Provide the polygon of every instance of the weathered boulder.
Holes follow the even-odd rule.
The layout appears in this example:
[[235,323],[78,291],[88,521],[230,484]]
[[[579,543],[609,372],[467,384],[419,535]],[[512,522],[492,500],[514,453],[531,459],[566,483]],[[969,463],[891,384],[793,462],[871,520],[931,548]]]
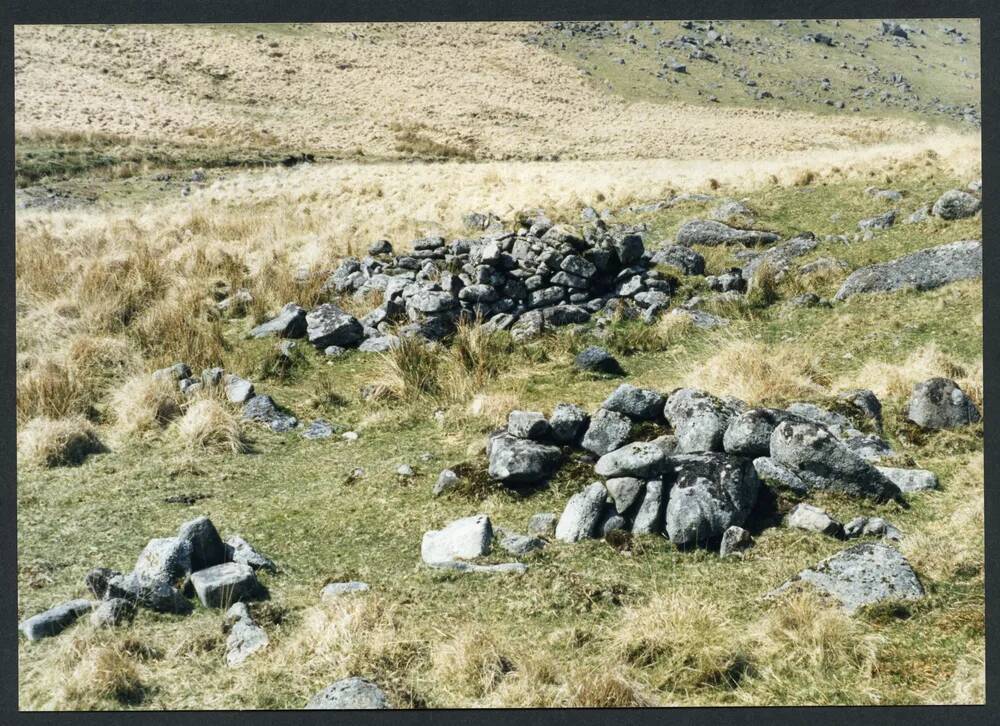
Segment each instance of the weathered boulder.
[[682,225],[678,230],[676,236],[676,242],[681,245],[688,246],[699,244],[709,246],[738,244],[749,245],[768,244],[776,242],[780,239],[779,235],[770,232],[738,229],[717,221],[707,220],[693,220]]
[[837,398],[849,404],[860,413],[863,418],[871,421],[876,430],[881,434],[883,425],[882,414],[882,405],[876,394],[868,389],[849,389],[839,393]]
[[675,545],[686,545],[709,540],[722,535],[728,527],[743,524],[756,502],[760,482],[749,460],[720,453],[677,454],[669,459],[665,483],[672,483],[665,518],[666,532]]
[[760,479],[770,485],[789,490],[797,494],[807,494],[810,487],[790,469],[778,463],[770,457],[759,457],[753,460],[753,466]]
[[542,549],[545,545],[544,541],[538,538],[504,530],[498,530],[499,546],[509,554],[516,556],[524,556],[534,551]]
[[880,501],[900,498],[900,490],[869,463],[851,451],[822,425],[812,422],[798,422],[784,421],[776,427],[771,438],[771,458],[777,463],[789,469],[811,488],[839,491],[852,496],[864,496]]
[[558,518],[554,513],[535,513],[529,520],[527,530],[529,536],[535,536],[554,537]]
[[191,549],[190,560],[192,572],[208,567],[220,564],[226,561],[226,548],[216,528],[208,517],[202,516],[181,525],[178,531],[178,538],[189,542]]
[[258,338],[273,335],[283,338],[300,338],[304,336],[307,329],[306,310],[294,303],[289,303],[284,306],[276,317],[254,328],[250,332],[251,337]]
[[287,432],[298,425],[297,418],[280,410],[270,396],[261,394],[255,396],[245,403],[243,409],[243,418],[267,425],[271,430],[280,433]]
[[517,410],[509,412],[507,430],[510,435],[524,439],[540,440],[546,438],[550,430],[549,424],[541,412],[522,411]]
[[193,572],[191,576],[191,583],[201,603],[206,607],[227,608],[236,601],[252,598],[259,594],[260,586],[252,568],[247,565],[235,562],[229,562]]
[[903,289],[912,289],[923,291],[961,280],[978,278],[982,277],[982,245],[979,240],[955,242],[925,249],[891,261],[857,269],[845,281],[835,296],[835,300],[843,300],[860,293],[888,292]]
[[942,219],[953,220],[973,216],[981,209],[982,203],[979,198],[965,191],[954,189],[945,192],[936,200],[931,209],[932,214]]
[[192,571],[192,544],[188,539],[177,537],[155,538],[149,541],[137,560],[133,573],[142,583],[165,583],[173,586],[184,580]]
[[258,551],[244,539],[237,535],[232,535],[225,540],[226,556],[224,561],[244,564],[255,570],[263,570],[276,573],[277,568],[273,561]]
[[575,494],[569,499],[556,527],[555,538],[564,542],[575,542],[585,539],[594,537],[599,522],[604,511],[607,495],[607,490],[601,482],[594,482],[583,490]]
[[731,419],[723,437],[723,446],[725,451],[732,454],[751,457],[765,457],[769,455],[771,435],[779,423],[786,420],[799,421],[800,417],[785,410],[766,408],[755,408],[743,412]]
[[356,347],[364,338],[364,329],[358,320],[335,305],[328,303],[321,305],[309,312],[306,316],[308,340],[318,349],[323,350],[330,346],[338,346],[346,348]]
[[651,260],[653,264],[673,266],[687,275],[705,275],[705,258],[697,252],[684,245],[667,245],[653,254]]
[[627,477],[652,478],[662,473],[667,463],[667,456],[662,446],[654,442],[640,442],[631,443],[601,456],[595,465],[595,470],[598,475],[606,477]]
[[908,405],[907,418],[921,427],[927,429],[944,429],[961,427],[980,421],[980,414],[974,402],[952,380],[940,377],[935,377],[919,383],[914,386]]
[[584,449],[601,456],[619,448],[627,442],[632,430],[632,423],[628,416],[601,408],[591,418],[587,429],[582,440],[581,445]]
[[109,598],[100,602],[91,613],[90,622],[96,628],[113,628],[132,620],[135,613],[135,603],[125,598]]
[[861,231],[869,230],[882,230],[890,228],[894,224],[896,217],[896,210],[890,210],[876,216],[859,221],[858,226]]
[[85,613],[89,612],[97,604],[93,601],[82,599],[67,601],[23,621],[18,625],[18,629],[24,634],[29,641],[35,641],[43,638],[57,635],[74,622]]
[[766,267],[770,268],[778,280],[787,274],[794,260],[814,250],[819,244],[813,235],[807,234],[792,239],[758,253],[748,251],[739,255],[740,259],[744,262],[743,275],[747,280],[752,279],[759,269]]
[[723,436],[731,420],[735,413],[731,406],[706,392],[691,388],[683,388],[674,392],[668,397],[664,410],[664,416],[674,429],[677,439],[677,451],[682,452],[721,451],[723,446]]
[[640,388],[626,383],[618,386],[600,406],[604,409],[617,412],[638,420],[654,420],[660,417],[665,401],[664,397],[659,393],[651,389]]
[[359,710],[386,709],[390,708],[387,697],[379,687],[370,681],[359,677],[353,677],[336,681],[312,697],[304,708],[308,710]]
[[902,492],[909,493],[934,489],[938,488],[938,477],[931,471],[920,469],[910,469],[876,466],[877,470],[896,485]]
[[895,548],[882,544],[862,543],[848,548],[801,572],[776,590],[775,594],[790,588],[795,582],[802,582],[834,598],[849,612],[854,612],[863,606],[886,600],[915,600],[924,597],[924,590],[916,574],[904,556]]
[[336,599],[343,596],[369,591],[370,588],[368,584],[360,581],[346,581],[342,582],[327,583],[321,590],[320,597],[324,601]]
[[553,474],[561,461],[561,451],[556,447],[517,437],[507,434],[491,437],[488,448],[489,464],[488,472],[490,476],[508,485],[527,484],[543,481]]
[[720,558],[724,558],[734,556],[742,556],[742,552],[752,546],[753,540],[750,532],[743,528],[738,526],[730,526],[724,532],[721,539],[719,553]]
[[806,503],[800,503],[795,506],[786,517],[786,524],[790,527],[840,538],[843,534],[843,525],[828,514],[825,510]]
[[235,375],[230,374],[225,376],[224,380],[225,390],[227,398],[230,402],[239,404],[244,403],[254,396],[254,387],[252,382]]
[[657,534],[663,530],[664,522],[663,516],[665,495],[663,481],[659,479],[650,479],[645,484],[645,488],[640,505],[633,518],[632,529],[632,534]]
[[645,485],[644,480],[632,477],[617,477],[606,480],[605,485],[619,515],[625,513],[636,501],[641,499]]
[[552,438],[559,443],[570,444],[575,444],[586,430],[589,420],[589,416],[585,410],[574,404],[560,403],[555,406],[549,420],[549,425]]
[[453,488],[459,483],[460,479],[458,475],[451,469],[443,469],[440,473],[432,490],[432,496],[439,496],[444,493]]
[[128,574],[118,574],[109,578],[105,598],[121,598],[156,612],[183,614],[190,612],[193,608],[190,602],[177,587],[162,581],[151,581],[141,578],[134,573]]
[[624,371],[616,358],[605,349],[595,346],[590,346],[578,353],[573,362],[576,368],[583,371],[594,372],[611,375],[624,375]]
[[439,530],[430,530],[424,534],[421,545],[421,558],[427,564],[462,559],[470,559],[488,554],[490,551],[493,532],[489,516],[481,514],[456,520]]
[[225,616],[225,621],[230,628],[226,644],[226,662],[231,667],[235,667],[241,664],[254,653],[266,647],[269,641],[266,631],[254,621],[245,603],[237,602],[228,609]]
[[334,426],[324,419],[315,419],[309,426],[302,430],[300,435],[304,438],[310,440],[326,439],[332,436],[334,432]]

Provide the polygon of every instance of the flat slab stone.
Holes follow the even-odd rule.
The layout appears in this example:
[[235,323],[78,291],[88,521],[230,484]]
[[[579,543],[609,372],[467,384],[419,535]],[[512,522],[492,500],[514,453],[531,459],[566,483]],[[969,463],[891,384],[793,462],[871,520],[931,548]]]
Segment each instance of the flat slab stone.
[[951,282],[982,277],[982,243],[977,240],[955,242],[927,249],[887,262],[861,268],[851,273],[835,296],[835,300],[843,300],[860,293],[888,292],[902,289],[929,290]]
[[82,615],[91,611],[97,603],[82,598],[65,602],[27,619],[21,622],[18,627],[29,641],[36,641],[40,639],[57,635],[74,622]]
[[460,561],[444,561],[446,562],[427,563],[431,568],[449,570],[467,573],[492,574],[522,574],[527,571],[527,565],[517,562],[493,564],[484,565]]
[[910,493],[938,488],[938,476],[931,471],[920,469],[911,469],[875,466],[878,470],[898,487],[903,493]]
[[924,597],[924,590],[916,574],[904,556],[894,548],[885,544],[865,543],[855,545],[836,554],[805,570],[772,592],[776,594],[789,588],[796,582],[804,582],[836,599],[844,609],[852,613],[864,606],[886,600],[915,600]]
[[324,586],[321,591],[321,600],[331,600],[346,595],[369,591],[369,584],[358,581],[347,581],[343,582],[330,583]]
[[240,600],[253,597],[259,592],[259,584],[252,568],[242,563],[230,562],[200,570],[191,575],[191,582],[200,601],[206,607],[227,607]]
[[489,517],[483,514],[455,520],[442,529],[429,531],[424,534],[421,545],[421,557],[424,562],[430,564],[451,561],[458,559],[470,559],[488,554],[490,551],[493,532]]

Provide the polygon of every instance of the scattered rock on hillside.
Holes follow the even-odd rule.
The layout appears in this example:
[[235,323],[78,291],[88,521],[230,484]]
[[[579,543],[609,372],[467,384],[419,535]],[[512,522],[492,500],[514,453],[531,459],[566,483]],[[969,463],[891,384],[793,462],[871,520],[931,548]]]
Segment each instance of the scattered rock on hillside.
[[230,627],[226,643],[226,662],[232,668],[240,665],[253,654],[266,647],[269,641],[266,631],[254,621],[245,603],[237,602],[227,610],[225,618]]
[[882,501],[899,498],[901,494],[898,488],[868,462],[859,457],[838,440],[825,426],[812,422],[797,422],[785,421],[778,425],[772,434],[770,453],[775,462],[790,470],[811,488],[817,489],[839,491],[852,496],[863,496]]
[[439,530],[430,530],[424,534],[421,545],[421,556],[423,561],[428,564],[440,563],[460,559],[471,559],[488,554],[490,550],[493,530],[488,516],[481,514],[456,520]]
[[874,217],[861,220],[858,224],[859,229],[863,231],[868,230],[884,230],[890,228],[894,224],[896,217],[896,210],[890,210]]
[[191,583],[201,603],[206,607],[228,608],[231,604],[245,598],[253,598],[259,594],[260,586],[251,567],[237,562],[229,562],[193,572],[191,576]]
[[535,513],[529,520],[527,530],[529,536],[535,536],[554,537],[556,529],[557,517],[554,513],[549,513]]
[[541,412],[523,411],[516,410],[510,412],[508,416],[507,430],[510,435],[523,439],[542,440],[546,438],[550,432],[550,426]]
[[787,274],[794,260],[814,250],[819,244],[812,233],[805,233],[761,252],[749,250],[736,255],[744,264],[743,275],[748,279],[753,278],[759,269],[766,267],[771,269],[775,275],[776,279],[780,279]]
[[946,192],[939,197],[933,205],[931,211],[933,215],[945,220],[954,220],[973,216],[981,209],[982,203],[980,199],[962,190],[954,189]]
[[675,545],[687,545],[712,539],[721,536],[729,526],[742,525],[756,501],[760,482],[749,460],[720,453],[679,454],[669,458],[665,482],[672,483],[665,518],[666,532]]
[[91,613],[90,622],[96,628],[114,628],[131,621],[135,614],[135,604],[129,600],[122,598],[112,598],[100,601]]
[[744,551],[753,545],[753,540],[750,532],[743,528],[738,526],[729,526],[722,535],[719,552],[720,559],[733,556],[741,556]]
[[85,613],[90,612],[95,605],[93,601],[82,599],[77,599],[62,603],[23,621],[18,625],[18,629],[26,636],[29,641],[35,641],[40,639],[57,635],[74,622]]
[[686,318],[695,327],[701,329],[711,329],[724,326],[729,324],[729,320],[700,310],[692,309],[674,308],[670,313],[671,316],[682,317]]
[[301,435],[303,438],[311,440],[324,439],[331,437],[334,432],[333,426],[329,422],[324,419],[317,419],[311,423],[308,427],[302,430]]
[[961,427],[980,421],[980,413],[974,402],[964,393],[954,381],[939,376],[919,383],[915,385],[908,404],[907,419],[926,429],[944,429]]
[[867,389],[850,389],[838,393],[838,399],[849,404],[860,413],[863,418],[871,421],[876,430],[881,433],[883,425],[882,414],[882,405],[876,394],[872,391]]
[[823,534],[834,537],[841,537],[843,533],[843,525],[822,509],[806,503],[801,503],[796,505],[786,517],[787,526],[798,529]]
[[174,585],[190,575],[192,568],[192,543],[188,539],[179,537],[151,539],[140,554],[132,572],[140,582],[147,583],[163,583]]
[[805,583],[834,598],[849,612],[854,612],[863,606],[886,600],[914,600],[924,597],[924,590],[916,574],[905,557],[894,548],[886,545],[865,543],[852,546],[803,571],[775,590],[773,594],[784,591],[797,582]]
[[909,493],[934,489],[938,488],[938,477],[930,471],[921,469],[910,469],[876,466],[878,470],[898,487],[903,493]]
[[454,488],[460,481],[459,477],[452,469],[443,469],[440,473],[432,490],[432,496],[439,496]]
[[616,358],[605,349],[595,346],[591,346],[578,353],[573,362],[576,368],[583,371],[594,372],[612,375],[624,375],[624,371]]
[[300,338],[306,335],[307,324],[306,317],[306,311],[295,303],[289,303],[284,306],[276,317],[250,330],[250,337],[258,338],[273,335],[283,338]]
[[306,332],[309,342],[321,350],[325,349],[329,346],[338,346],[346,348],[356,347],[364,339],[364,331],[358,320],[335,305],[326,303],[310,311],[306,316],[307,328]]
[[673,266],[681,271],[686,275],[705,275],[705,260],[703,256],[689,247],[682,245],[667,245],[654,253],[651,259],[652,264]]
[[181,525],[177,535],[180,540],[186,540],[190,546],[190,568],[195,571],[220,564],[226,561],[226,548],[216,528],[208,517],[202,516]]
[[391,707],[384,692],[376,685],[370,681],[359,677],[352,677],[337,681],[313,696],[304,707],[308,710],[358,710],[387,709]]
[[777,242],[781,238],[777,234],[764,231],[738,229],[716,221],[708,220],[694,220],[684,224],[677,232],[676,240],[679,245],[689,246],[699,244],[708,246],[740,244],[750,246]]
[[545,545],[544,541],[538,538],[504,530],[498,530],[500,547],[509,554],[516,556],[524,556],[534,551],[542,549]]
[[902,289],[928,290],[956,281],[982,277],[982,245],[980,241],[972,240],[956,242],[925,249],[889,262],[873,265],[855,270],[842,285],[834,298],[841,301],[860,293],[886,292]]
[[332,600],[347,595],[370,591],[369,584],[358,581],[346,581],[342,582],[327,583],[322,589],[320,595],[321,600]]
[[272,573],[277,572],[277,568],[273,561],[258,551],[244,539],[236,534],[225,539],[226,555],[225,562],[234,562],[246,565],[255,570],[264,570]]
[[280,411],[270,396],[259,394],[247,401],[243,408],[243,418],[265,424],[273,431],[280,433],[287,432],[298,425],[298,418]]

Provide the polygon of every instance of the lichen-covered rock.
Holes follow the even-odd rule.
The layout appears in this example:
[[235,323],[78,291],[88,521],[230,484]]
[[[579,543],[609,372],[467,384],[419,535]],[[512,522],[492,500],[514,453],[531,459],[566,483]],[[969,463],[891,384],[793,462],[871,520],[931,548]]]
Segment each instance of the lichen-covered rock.
[[553,474],[561,461],[561,451],[556,447],[505,434],[490,438],[489,447],[489,467],[488,472],[491,477],[509,485],[528,484],[543,481]]
[[640,388],[627,383],[619,385],[600,406],[604,409],[624,414],[636,420],[654,420],[660,417],[665,400],[662,394],[650,389]]
[[625,513],[637,500],[641,499],[645,484],[645,480],[632,477],[617,477],[606,480],[605,485],[619,515]]
[[877,470],[896,485],[902,492],[909,493],[934,489],[938,488],[938,476],[931,471],[920,469],[911,469],[875,466]]
[[838,440],[823,425],[812,422],[798,422],[784,421],[776,427],[771,438],[771,459],[790,470],[810,488],[837,491],[853,496],[864,496],[880,501],[899,498],[901,494],[898,488],[868,462],[859,457]]
[[538,440],[544,439],[549,433],[550,427],[544,416],[541,412],[523,411],[516,410],[509,412],[507,430],[509,434],[518,438]]
[[330,346],[338,346],[346,348],[356,347],[364,338],[364,329],[358,320],[335,305],[328,303],[321,305],[309,312],[306,316],[308,341],[322,351]]
[[924,590],[916,574],[904,556],[896,549],[888,545],[863,543],[848,548],[799,573],[796,577],[779,587],[775,593],[788,589],[796,582],[802,582],[834,598],[849,612],[854,612],[864,606],[886,600],[915,600],[924,597]]
[[226,551],[225,546],[216,528],[208,517],[202,516],[181,525],[178,531],[178,538],[189,542],[191,549],[190,559],[192,572],[226,562]]
[[607,497],[607,490],[601,482],[595,482],[571,497],[558,521],[555,534],[556,539],[570,543],[594,537],[604,509]]
[[749,531],[739,526],[730,526],[724,532],[721,539],[719,553],[720,558],[724,558],[734,556],[742,556],[742,552],[752,546],[753,539]]
[[370,588],[368,584],[360,581],[347,581],[343,582],[328,583],[321,589],[320,598],[325,601],[336,599],[346,595],[356,594],[369,591]]
[[769,244],[780,240],[779,235],[773,233],[761,231],[737,229],[717,221],[709,220],[693,220],[682,225],[678,230],[676,236],[676,242],[681,245],[688,246],[699,244],[708,246],[740,244],[747,245]]
[[178,537],[158,538],[150,540],[140,555],[133,570],[133,574],[143,583],[166,583],[175,586],[192,572],[192,545],[189,540]]
[[243,411],[243,419],[253,421],[267,425],[273,432],[283,433],[295,428],[298,424],[297,418],[278,409],[272,398],[267,395],[256,395],[244,404]]
[[665,516],[666,532],[675,545],[687,545],[720,537],[728,527],[743,524],[756,502],[760,482],[749,460],[721,453],[678,454],[670,458],[664,481],[672,484]]
[[666,464],[667,457],[663,447],[654,442],[633,442],[602,456],[595,465],[596,474],[606,477],[627,477],[652,478],[662,473]]
[[370,681],[359,677],[352,677],[337,681],[313,696],[305,706],[306,710],[331,710],[335,709],[358,710],[386,709],[390,708],[388,700],[384,692],[376,685]]
[[677,451],[682,452],[721,451],[723,447],[723,437],[735,412],[723,401],[703,391],[691,388],[682,388],[672,393],[667,400],[664,410],[664,415],[673,428],[677,437]]
[[770,485],[789,490],[797,494],[807,494],[810,487],[790,469],[778,463],[770,457],[759,457],[753,460],[753,467],[762,481]]
[[659,479],[652,479],[645,482],[644,491],[640,505],[633,518],[632,529],[632,534],[657,534],[663,531],[664,523],[664,504],[665,498],[663,481]]
[[828,514],[825,510],[806,503],[801,503],[796,505],[786,517],[786,524],[790,527],[823,534],[834,537],[839,537],[843,535],[843,525]]
[[927,290],[961,280],[978,278],[982,277],[982,245],[979,240],[955,242],[925,249],[891,261],[877,264],[855,270],[845,281],[835,296],[835,300],[843,300],[860,293],[888,292],[903,289]]
[[527,528],[529,536],[535,536],[554,537],[557,523],[557,516],[553,513],[544,512],[546,513],[535,513],[529,520]]
[[705,258],[697,252],[684,245],[667,245],[653,254],[651,260],[653,264],[673,266],[687,275],[705,275]]
[[723,447],[727,453],[750,457],[765,457],[769,455],[771,434],[780,422],[787,420],[802,420],[797,416],[787,411],[767,408],[756,408],[747,410],[732,418],[723,436]]
[[226,657],[227,665],[231,667],[239,666],[252,655],[268,645],[269,639],[265,630],[254,621],[244,602],[237,602],[227,610],[225,618],[230,627],[226,643]]
[[191,582],[200,601],[206,607],[227,608],[236,601],[256,597],[260,591],[260,586],[251,567],[240,563],[229,562],[194,572],[191,576]]
[[980,413],[973,401],[964,393],[954,381],[937,376],[915,385],[908,404],[907,418],[924,429],[944,429],[961,427],[980,421]]
[[589,414],[578,405],[566,403],[560,403],[555,406],[549,419],[550,432],[553,439],[559,443],[568,444],[575,444],[586,430],[589,420]]
[[575,367],[582,371],[594,372],[611,375],[623,375],[624,371],[615,357],[605,349],[595,346],[590,346],[578,353],[574,360]]
[[90,622],[96,628],[114,628],[132,620],[136,610],[134,602],[124,598],[109,598],[100,602],[91,613]]
[[250,332],[251,337],[258,338],[273,335],[282,338],[301,338],[307,333],[306,310],[294,303],[289,303],[284,306],[276,317],[254,328]]
[[979,198],[965,191],[954,189],[945,192],[936,200],[931,210],[932,214],[942,219],[953,220],[973,216],[981,209],[982,203]]
[[225,540],[226,554],[225,561],[244,564],[255,570],[264,570],[270,572],[277,572],[277,567],[273,561],[258,551],[244,539],[237,535],[232,535]]
[[94,601],[82,599],[77,599],[62,603],[50,609],[24,620],[18,625],[18,629],[22,632],[29,641],[35,641],[43,638],[57,635],[74,622],[82,615],[90,611],[96,605]]
[[454,520],[441,530],[430,530],[424,534],[421,545],[421,556],[423,561],[428,564],[459,559],[470,559],[488,554],[490,551],[493,532],[489,517],[483,514]]
[[628,441],[632,428],[632,423],[628,416],[601,408],[591,418],[581,443],[581,447],[599,456],[604,455],[621,447]]

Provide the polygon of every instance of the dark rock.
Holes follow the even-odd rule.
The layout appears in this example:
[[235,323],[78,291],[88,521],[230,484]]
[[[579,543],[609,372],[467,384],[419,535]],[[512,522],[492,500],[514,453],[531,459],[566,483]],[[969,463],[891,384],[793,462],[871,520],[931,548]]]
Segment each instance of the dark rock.
[[505,434],[491,438],[489,449],[489,475],[507,485],[530,484],[543,481],[553,474],[561,461],[561,453],[558,448]]
[[619,413],[601,408],[592,416],[588,427],[581,443],[582,448],[601,456],[619,448],[627,442],[631,433],[632,424],[629,418]]
[[192,571],[196,571],[226,562],[226,553],[225,546],[217,530],[209,518],[202,516],[181,525],[178,531],[178,538],[186,541],[191,545],[190,564]]
[[276,317],[256,327],[249,332],[252,337],[257,338],[273,335],[283,338],[300,338],[304,336],[307,330],[306,311],[295,303],[287,303]]
[[728,527],[743,524],[756,502],[760,482],[749,460],[720,453],[682,454],[670,457],[664,483],[672,483],[665,518],[666,532],[675,545],[686,545],[709,540],[722,535]]
[[574,364],[578,370],[602,373],[612,375],[625,375],[620,363],[607,350],[595,346],[591,346],[578,353],[574,360]]
[[907,418],[924,429],[944,429],[961,427],[980,421],[980,414],[975,404],[958,386],[953,380],[938,377],[929,379],[915,385],[908,404]]
[[355,347],[364,339],[364,331],[359,321],[333,304],[326,303],[309,312],[306,316],[308,341],[319,349],[323,350],[330,346],[338,346],[348,348]]

